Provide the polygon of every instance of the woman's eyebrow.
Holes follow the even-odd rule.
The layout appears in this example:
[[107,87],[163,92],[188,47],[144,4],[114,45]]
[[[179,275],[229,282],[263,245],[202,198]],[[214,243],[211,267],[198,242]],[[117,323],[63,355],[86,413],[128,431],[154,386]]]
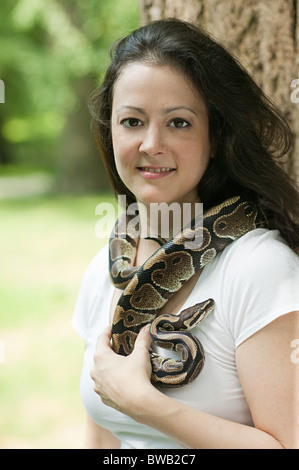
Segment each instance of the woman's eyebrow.
[[[197,114],[195,110],[191,108],[184,106],[175,106],[173,107],[167,108],[162,111],[162,114],[165,115],[172,112],[182,110],[186,110],[193,113],[193,114],[197,116]],[[123,110],[126,109],[130,109],[138,112],[143,115],[146,115],[146,111],[142,108],[136,106],[128,105],[120,105],[117,109],[118,112]]]
[[186,110],[193,113],[193,114],[197,115],[197,114],[194,109],[184,106],[174,106],[176,107],[166,108],[163,112],[164,115],[170,113],[174,111],[182,110]]
[[145,115],[146,113],[144,109],[142,108],[129,105],[120,105],[117,109],[118,112],[123,110],[126,109],[130,109],[136,111],[137,111],[142,114]]

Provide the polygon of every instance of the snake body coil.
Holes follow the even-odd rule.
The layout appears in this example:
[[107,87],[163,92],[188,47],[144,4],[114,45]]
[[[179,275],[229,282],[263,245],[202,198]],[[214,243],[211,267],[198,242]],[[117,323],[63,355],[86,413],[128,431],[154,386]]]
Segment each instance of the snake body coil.
[[[183,229],[180,234],[160,247],[141,267],[135,267],[134,262],[138,243],[129,230],[122,234],[118,228],[123,227],[123,221],[118,220],[110,237],[109,248],[110,274],[113,284],[123,290],[114,313],[112,329],[112,346],[114,351],[122,355],[128,355],[132,352],[136,337],[142,326],[151,323],[150,333],[155,344],[161,347],[175,350],[182,356],[179,360],[163,358],[152,352],[152,383],[165,387],[178,387],[189,383],[197,377],[204,365],[204,353],[202,345],[197,338],[186,331],[198,324],[214,309],[214,299],[209,299],[183,311],[178,315],[165,314],[159,315],[160,311],[172,295],[180,289],[198,270],[202,268],[230,243],[256,227],[259,215],[256,205],[236,195],[206,212],[200,226],[196,220],[189,229]],[[200,230],[202,234],[202,244],[189,248],[186,242]]]

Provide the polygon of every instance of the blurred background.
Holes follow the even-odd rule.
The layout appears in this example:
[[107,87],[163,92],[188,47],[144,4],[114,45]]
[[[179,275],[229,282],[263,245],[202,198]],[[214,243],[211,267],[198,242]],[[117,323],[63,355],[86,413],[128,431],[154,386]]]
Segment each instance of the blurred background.
[[90,134],[90,120],[87,105],[89,95],[100,81],[109,61],[108,51],[113,41],[140,25],[137,0],[0,0],[0,75],[3,98],[0,103],[0,448],[79,448],[83,447],[85,415],[79,394],[79,379],[84,347],[82,341],[72,329],[70,323],[81,280],[88,263],[105,241],[95,235],[95,226],[98,218],[95,214],[96,204],[113,201],[102,166]]

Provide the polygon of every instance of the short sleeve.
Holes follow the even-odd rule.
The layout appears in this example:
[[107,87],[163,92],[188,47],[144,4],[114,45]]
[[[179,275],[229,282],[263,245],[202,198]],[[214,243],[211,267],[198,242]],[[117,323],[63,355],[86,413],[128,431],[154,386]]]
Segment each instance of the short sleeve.
[[94,310],[93,306],[98,302],[98,297],[103,289],[104,280],[105,278],[104,273],[108,274],[108,247],[106,244],[92,260],[88,266],[84,274],[79,291],[72,319],[71,324],[74,329],[82,339],[86,342],[88,333],[92,320],[92,315]]
[[223,296],[228,326],[234,339],[236,347],[256,332],[280,316],[299,309],[299,258],[277,235],[277,231],[266,231],[254,234],[251,238],[244,237],[238,241],[226,268],[225,292]]

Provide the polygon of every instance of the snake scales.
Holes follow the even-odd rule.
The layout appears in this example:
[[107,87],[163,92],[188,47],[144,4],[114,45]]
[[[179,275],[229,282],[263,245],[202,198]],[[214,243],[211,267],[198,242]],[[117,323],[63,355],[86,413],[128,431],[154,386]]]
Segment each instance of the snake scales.
[[[172,295],[180,289],[184,283],[211,260],[231,242],[257,227],[259,213],[255,205],[240,196],[235,196],[206,212],[203,217],[201,227],[195,224],[164,244],[140,267],[135,267],[134,263],[138,242],[129,231],[121,232],[122,223],[118,220],[112,232],[109,243],[110,276],[114,286],[124,290],[115,309],[112,328],[112,349],[120,355],[128,355],[132,352],[136,337],[142,326],[151,322],[150,333],[155,345],[176,351],[180,354],[180,359],[163,358],[151,352],[152,371],[151,382],[162,387],[178,387],[189,383],[195,379],[202,369],[204,362],[204,352],[200,341],[186,330],[198,325],[214,308],[214,299],[209,299],[184,310],[178,315],[164,314],[158,315],[161,309]],[[185,241],[202,229],[202,245],[191,249],[185,247]]]

